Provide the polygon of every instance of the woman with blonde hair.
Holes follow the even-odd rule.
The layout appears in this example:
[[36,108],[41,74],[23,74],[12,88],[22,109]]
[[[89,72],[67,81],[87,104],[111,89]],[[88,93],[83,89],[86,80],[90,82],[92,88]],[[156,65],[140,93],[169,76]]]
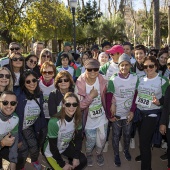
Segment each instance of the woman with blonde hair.
[[41,67],[44,62],[47,61],[52,61],[52,52],[47,48],[46,48],[42,50],[40,54],[38,65]]
[[[48,139],[44,145],[45,155],[49,163],[52,167],[55,170],[69,170],[73,169],[76,170],[80,170],[84,169],[87,163],[87,160],[85,156],[81,151],[82,145],[82,126],[81,117],[80,103],[77,96],[73,93],[71,92],[67,92],[69,93],[66,93],[62,101],[62,107],[60,111],[60,115],[57,114],[53,116],[50,120],[48,124]],[[63,160],[61,155],[65,156],[69,159],[69,163],[67,163]]]
[[0,94],[4,91],[13,91],[13,80],[11,74],[11,73],[8,68],[4,67],[0,67]]

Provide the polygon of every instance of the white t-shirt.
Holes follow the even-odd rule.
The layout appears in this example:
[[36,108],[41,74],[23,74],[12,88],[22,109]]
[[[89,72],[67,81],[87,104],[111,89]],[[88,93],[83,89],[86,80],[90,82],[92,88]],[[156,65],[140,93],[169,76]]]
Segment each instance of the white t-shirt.
[[20,73],[21,72],[16,73],[14,72],[16,78],[14,86],[19,86]]
[[99,95],[95,98],[94,98],[92,103],[90,104],[89,109],[89,110],[86,123],[85,129],[94,129],[99,127],[103,125],[108,122],[107,118],[106,117],[104,109],[102,104],[100,90],[99,82],[98,78],[97,78],[95,83],[92,85],[88,85],[86,82],[86,92],[88,95],[94,86],[96,90],[97,88],[98,94]]
[[39,83],[40,89],[42,90],[43,94],[44,101],[43,105],[43,109],[45,116],[45,118],[50,118],[49,114],[48,105],[49,93],[50,95],[51,91],[55,90],[54,82],[52,85],[48,86],[48,87],[43,84],[42,81],[42,79]]
[[39,105],[34,101],[36,100],[27,100],[27,102],[25,106],[24,115],[23,126],[23,130],[28,128],[30,126],[34,124],[38,117],[40,113],[40,109]]
[[59,72],[65,70],[63,71],[68,71],[71,75],[73,78],[74,74],[74,68],[69,66],[68,65],[68,69],[63,68],[65,67],[60,66],[58,67],[57,68],[58,73]]
[[109,80],[110,79],[112,75],[119,72],[118,64],[113,62],[112,60],[111,65],[110,63],[108,70],[107,68],[107,72],[105,78],[107,80]]

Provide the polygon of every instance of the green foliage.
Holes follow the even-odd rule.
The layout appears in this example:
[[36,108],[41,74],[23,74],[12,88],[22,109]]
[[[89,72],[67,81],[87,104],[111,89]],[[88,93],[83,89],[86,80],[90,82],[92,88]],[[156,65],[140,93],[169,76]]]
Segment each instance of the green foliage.
[[94,0],[91,4],[91,0],[87,1],[89,2],[86,2],[86,5],[81,9],[80,5],[79,7],[78,5],[77,12],[77,16],[78,24],[82,25],[83,27],[88,24],[92,25],[93,27],[95,24],[95,23],[99,17],[100,18],[102,16],[102,12],[100,12],[98,11],[97,2]]
[[110,19],[106,18],[102,18],[100,21],[100,38],[101,36],[103,41],[106,40],[110,41],[112,43],[117,41],[121,41],[122,42],[126,40],[127,40],[127,38],[124,32],[125,28],[125,22],[124,20],[119,13],[117,14]]

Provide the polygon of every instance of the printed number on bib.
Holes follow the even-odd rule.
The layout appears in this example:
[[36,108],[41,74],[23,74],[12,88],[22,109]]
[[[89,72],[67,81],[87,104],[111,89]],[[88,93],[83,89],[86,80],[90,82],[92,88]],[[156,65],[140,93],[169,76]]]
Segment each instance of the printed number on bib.
[[96,105],[90,108],[89,110],[90,112],[89,111],[90,114],[91,119],[92,118],[96,118],[102,116],[104,112],[103,106],[101,104],[99,105],[96,106]]
[[140,94],[140,92],[137,96],[136,100],[136,104],[141,105],[143,107],[145,107],[150,108],[152,103],[152,98],[153,100],[152,96],[145,94]]
[[33,123],[34,125],[34,123],[36,120],[38,116],[29,116],[27,117],[26,118],[26,126],[31,126]]

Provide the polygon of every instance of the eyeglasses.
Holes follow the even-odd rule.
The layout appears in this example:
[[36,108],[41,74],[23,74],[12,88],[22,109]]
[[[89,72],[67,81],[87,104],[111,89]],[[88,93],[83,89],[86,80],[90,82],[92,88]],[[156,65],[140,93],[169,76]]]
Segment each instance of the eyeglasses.
[[3,105],[6,106],[10,103],[11,106],[15,106],[17,103],[17,101],[10,101],[10,102],[5,100],[3,101],[0,101],[1,102],[2,102]]
[[69,79],[59,79],[58,82],[59,83],[65,82],[69,82]]
[[51,56],[49,55],[42,55],[43,58],[51,58]]
[[55,72],[51,71],[43,71],[42,74],[46,74],[51,75]]
[[4,78],[5,76],[6,79],[10,79],[10,76],[12,75],[8,74],[0,74],[0,78]]
[[96,72],[99,71],[99,68],[95,68],[91,69],[87,69],[88,72],[92,72],[92,71]]
[[23,61],[25,59],[22,57],[18,57],[20,58],[13,58],[10,60],[15,61]]
[[151,65],[143,65],[144,70],[145,69],[150,68],[150,69],[154,68],[155,65],[153,64]]
[[29,60],[30,62],[31,63],[36,65],[37,63],[38,62],[31,59]]
[[32,81],[32,83],[36,83],[37,81],[37,79],[33,78],[35,79],[30,80],[26,80],[25,82],[26,84],[30,84]]
[[21,49],[18,47],[14,47],[16,48],[10,48],[11,51],[17,50]]
[[72,104],[73,107],[77,107],[78,105],[78,103],[65,103],[66,108],[67,107],[71,107]]
[[170,66],[170,63],[167,63],[167,66]]

